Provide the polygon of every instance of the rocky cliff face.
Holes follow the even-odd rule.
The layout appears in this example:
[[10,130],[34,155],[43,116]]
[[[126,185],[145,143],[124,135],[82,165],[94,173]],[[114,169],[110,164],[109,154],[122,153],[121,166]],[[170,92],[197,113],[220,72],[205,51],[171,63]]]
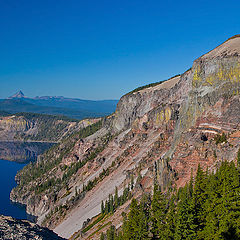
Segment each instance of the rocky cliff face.
[[1,117],[0,122],[0,132],[1,140],[13,140],[15,135],[19,132],[26,132],[30,129],[34,127],[34,123],[22,117],[8,116],[6,117]]
[[0,141],[38,141],[53,142],[57,142],[61,139],[82,128],[96,121],[94,120],[87,120],[77,121],[55,116],[38,114],[26,113],[20,113],[20,114],[4,116],[0,116]]
[[181,86],[181,82],[179,82],[182,77],[178,76],[155,86],[135,92],[131,94],[127,94],[122,97],[119,102],[115,113],[115,117],[113,121],[113,130],[117,132],[125,129],[130,128],[135,119],[142,117],[156,107],[160,105],[168,104],[170,100],[176,102],[181,99],[181,95],[178,94],[179,86]]
[[43,228],[37,225],[32,223],[25,220],[21,220],[13,219],[12,217],[8,217],[0,215],[0,239],[19,240],[29,240],[33,239],[46,240],[52,239],[53,240],[62,240],[65,239],[60,237],[52,231],[46,228]]
[[[240,70],[240,39],[238,36],[230,39],[212,51],[194,61],[192,68],[180,76],[172,78],[165,82],[135,91],[122,97],[119,102],[115,113],[104,121],[103,127],[93,134],[81,139],[69,140],[73,145],[65,151],[65,142],[61,143],[57,152],[47,159],[50,160],[61,156],[58,165],[52,165],[46,168],[43,175],[32,178],[24,171],[18,175],[19,181],[26,179],[12,193],[12,199],[27,204],[28,213],[40,216],[39,223],[45,217],[44,223],[62,236],[69,237],[74,234],[76,238],[86,238],[98,239],[100,232],[105,230],[109,221],[116,226],[120,226],[122,221],[120,212],[128,209],[127,203],[106,220],[96,225],[86,232],[73,234],[81,229],[84,222],[100,212],[101,201],[108,199],[109,194],[113,194],[116,186],[120,193],[134,178],[135,186],[133,193],[136,198],[146,192],[152,192],[153,181],[158,181],[163,189],[172,186],[182,186],[189,180],[191,172],[195,173],[198,164],[213,171],[222,160],[236,160],[237,152],[240,146],[239,90]],[[38,185],[48,186],[41,192],[35,192]],[[58,177],[59,181],[50,184],[49,179]],[[34,168],[44,167],[40,162]]]

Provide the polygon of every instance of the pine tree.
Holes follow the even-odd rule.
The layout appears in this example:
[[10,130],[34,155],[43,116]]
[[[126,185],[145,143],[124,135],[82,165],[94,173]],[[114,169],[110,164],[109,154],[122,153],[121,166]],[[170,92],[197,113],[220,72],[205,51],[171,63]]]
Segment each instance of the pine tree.
[[124,239],[123,236],[122,232],[119,232],[116,238],[116,240],[123,240]]
[[149,239],[149,228],[148,224],[150,219],[150,212],[151,200],[149,195],[144,195],[141,200],[141,201],[139,205],[138,225],[138,238],[136,239],[142,239],[146,240]]
[[240,149],[239,147],[237,154],[237,165],[239,169],[240,167]]
[[206,214],[204,204],[207,198],[208,198],[207,193],[207,176],[199,164],[198,166],[195,183],[194,188],[194,190],[191,203],[191,209],[193,216],[194,219],[193,228],[197,235],[201,236],[204,226],[205,228]]
[[130,207],[130,211],[127,219],[125,219],[123,227],[123,239],[126,240],[139,239],[138,236],[139,226],[138,228],[139,218],[139,212],[138,205],[136,199],[133,198]]
[[188,193],[189,191],[189,197],[191,197],[192,199],[193,193],[193,171],[191,168],[191,174],[189,184],[189,188]]
[[217,170],[216,174],[211,174],[209,175],[206,189],[208,197],[205,203],[204,202],[204,207],[206,214],[206,224],[203,230],[203,231],[198,233],[199,237],[201,237],[205,239],[211,239],[211,235],[213,237],[215,233],[216,232],[217,232],[218,219],[216,210],[216,206],[218,205],[220,193],[221,191],[219,188],[219,182],[217,177],[218,173],[218,171]]
[[129,192],[129,187],[126,187],[123,192],[122,201],[124,203],[127,201]]
[[179,201],[177,207],[177,216],[176,223],[175,236],[174,234],[176,240],[185,239],[196,239],[196,235],[194,221],[194,211],[192,207],[192,200],[190,196],[190,188],[188,184],[186,184],[184,188],[180,189],[179,197]]
[[104,214],[105,210],[104,206],[104,202],[102,200],[101,205],[101,213]]
[[165,225],[165,223],[167,204],[166,200],[160,188],[156,183],[154,186],[154,188],[153,199],[151,205],[151,218],[152,226],[151,230],[154,239],[159,239],[161,234],[164,229]]
[[170,198],[168,209],[166,215],[166,222],[164,230],[162,233],[162,236],[169,240],[173,240],[174,238],[176,226],[176,208],[175,201],[176,203],[176,198],[175,194],[172,194]]
[[100,240],[104,240],[105,238],[103,233],[102,231],[100,238]]
[[114,226],[112,224],[111,226],[107,231],[107,240],[115,240],[116,238],[116,231]]
[[114,198],[114,202],[115,210],[119,205],[119,200],[118,193],[118,189],[119,188],[115,187],[115,193]]
[[108,214],[110,211],[110,203],[107,199],[105,202],[105,214]]
[[109,209],[112,214],[114,211],[114,202],[112,194],[110,196],[110,201],[109,199],[110,203],[110,209]]

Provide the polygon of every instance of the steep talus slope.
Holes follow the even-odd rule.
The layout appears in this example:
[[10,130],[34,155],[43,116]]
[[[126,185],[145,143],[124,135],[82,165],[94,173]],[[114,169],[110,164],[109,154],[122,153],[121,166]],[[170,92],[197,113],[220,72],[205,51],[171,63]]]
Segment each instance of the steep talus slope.
[[167,81],[138,89],[122,97],[119,102],[115,113],[103,121],[102,125],[85,135],[80,133],[78,136],[70,137],[59,145],[55,150],[51,151],[40,159],[34,169],[42,172],[36,177],[25,171],[18,174],[19,186],[13,190],[11,196],[13,200],[27,204],[28,213],[40,216],[39,221],[51,228],[62,236],[68,238],[75,233],[74,238],[91,239],[98,239],[100,232],[105,231],[110,222],[117,226],[121,225],[122,218],[120,212],[128,210],[128,202],[124,203],[114,214],[94,226],[88,231],[78,232],[86,221],[99,213],[101,209],[101,201],[108,199],[109,194],[114,194],[116,186],[121,194],[133,177],[135,187],[132,191],[133,196],[139,196],[146,192],[152,192],[153,181],[157,180],[163,189],[169,186],[182,186],[189,180],[191,171],[195,172],[199,163],[205,168],[215,169],[221,159],[235,160],[240,142],[239,94],[240,70],[240,37],[230,39],[214,50],[194,61],[192,68],[180,76],[175,77]]

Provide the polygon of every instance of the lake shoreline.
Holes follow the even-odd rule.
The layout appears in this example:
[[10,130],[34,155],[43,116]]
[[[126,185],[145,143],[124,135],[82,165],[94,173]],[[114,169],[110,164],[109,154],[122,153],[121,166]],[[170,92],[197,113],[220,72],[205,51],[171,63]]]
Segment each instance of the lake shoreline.
[[0,182],[2,186],[1,190],[0,207],[0,215],[9,216],[18,219],[23,219],[28,220],[34,223],[38,222],[37,221],[37,217],[27,213],[26,209],[26,205],[15,201],[11,201],[10,194],[13,188],[17,187],[16,176],[18,171],[22,170],[24,166],[31,162],[35,162],[37,160],[38,156],[42,154],[46,151],[51,147],[57,143],[53,142],[48,142],[40,141],[36,142],[30,141],[25,142],[21,141],[0,141]]
[[16,140],[10,139],[9,140],[5,139],[1,140],[3,139],[0,139],[0,142],[7,142],[22,143],[51,143],[56,144],[60,142],[56,141],[44,141],[30,140],[24,141],[20,140]]
[[6,160],[0,159],[0,181],[2,185],[1,191],[0,206],[0,214],[5,216],[9,216],[13,217],[17,219],[25,219],[34,222],[36,217],[31,215],[26,212],[26,206],[23,205],[15,202],[11,201],[10,197],[10,193],[13,188],[17,186],[15,179],[17,172],[21,170],[27,163],[20,163]]

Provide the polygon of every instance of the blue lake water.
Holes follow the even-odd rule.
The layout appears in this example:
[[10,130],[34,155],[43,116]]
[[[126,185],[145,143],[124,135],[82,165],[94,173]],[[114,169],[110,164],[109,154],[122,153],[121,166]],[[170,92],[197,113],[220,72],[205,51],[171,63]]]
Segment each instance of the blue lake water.
[[1,187],[0,208],[0,214],[8,216],[11,216],[18,219],[25,219],[32,220],[31,216],[27,215],[24,207],[18,204],[15,204],[11,202],[9,197],[10,195],[11,189],[16,186],[15,177],[16,174],[18,170],[22,169],[26,164],[8,161],[6,160],[0,160],[0,181]]
[[[35,143],[13,142],[0,142],[0,184],[1,188],[0,195],[0,214],[13,217],[19,219],[26,219],[31,221],[35,221],[35,217],[28,215],[25,210],[25,207],[19,204],[13,203],[10,200],[10,193],[12,189],[17,185],[15,181],[15,176],[19,170],[21,170],[28,162],[36,160],[38,155],[41,154],[48,149],[54,144],[52,143]],[[13,161],[7,161],[11,159]]]

